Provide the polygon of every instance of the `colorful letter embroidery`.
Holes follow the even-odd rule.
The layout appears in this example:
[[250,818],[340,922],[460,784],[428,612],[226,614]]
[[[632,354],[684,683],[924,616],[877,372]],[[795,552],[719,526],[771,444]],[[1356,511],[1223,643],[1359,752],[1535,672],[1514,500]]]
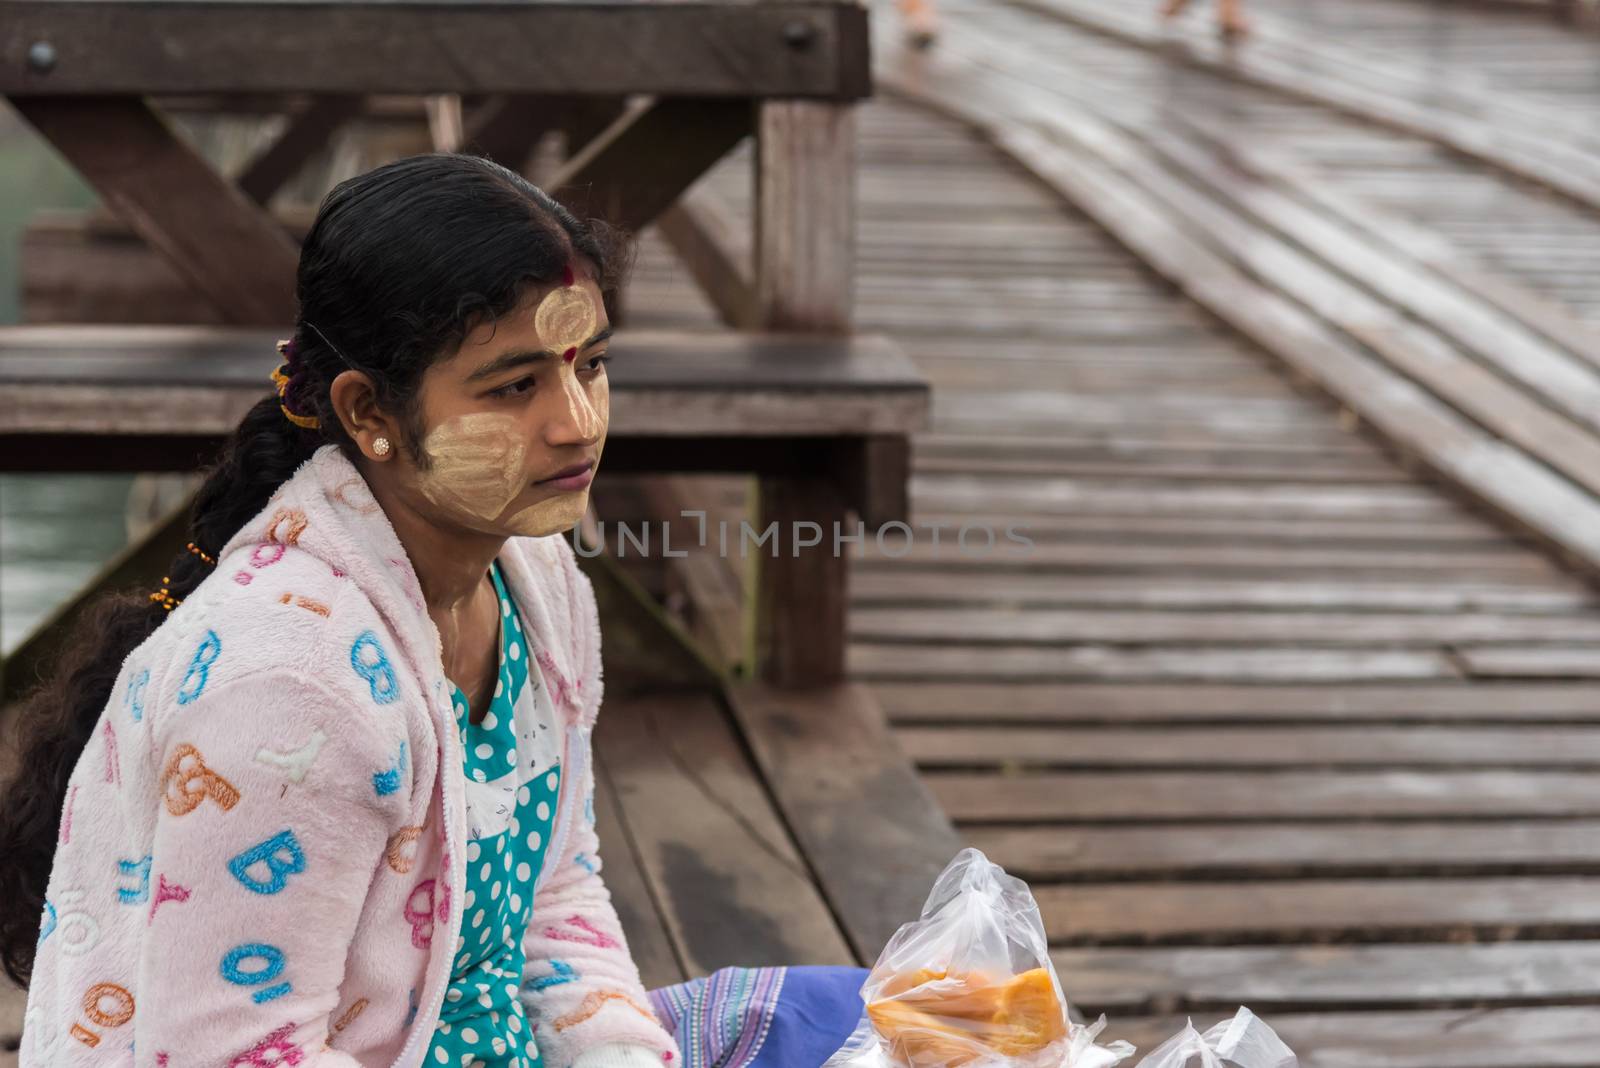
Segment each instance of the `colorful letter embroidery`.
[[124,904],[138,904],[147,901],[149,897],[149,882],[152,857],[148,855],[137,861],[123,860],[118,861],[120,875],[124,877],[137,877],[139,885],[135,888],[119,887],[117,893],[120,902]]
[[616,948],[619,944],[614,938],[596,929],[581,915],[574,914],[563,921],[567,927],[579,929],[582,933],[564,930],[553,925],[545,927],[544,935],[552,939],[590,945],[604,949]]
[[225,810],[231,810],[240,798],[239,790],[207,767],[199,751],[193,745],[183,744],[175,749],[163,772],[162,778],[166,807],[173,816],[181,816],[193,811],[208,797]]
[[367,1007],[369,1003],[367,998],[360,998],[343,1013],[333,1025],[332,1031],[337,1034],[345,1029],[356,1020]]
[[130,681],[125,697],[124,705],[129,711],[134,722],[142,721],[144,705],[144,693],[150,679],[150,671],[147,667],[140,674]]
[[380,797],[393,793],[399,788],[407,762],[407,750],[406,743],[402,741],[396,762],[392,767],[382,772],[374,773],[372,779],[375,792]]
[[[269,521],[265,533],[268,540],[275,542],[282,542],[288,545],[295,545],[308,524],[306,515],[300,509],[278,508]],[[280,527],[287,525],[287,529],[280,531]]]
[[330,608],[323,602],[301,595],[284,592],[279,599],[282,604],[292,604],[308,610],[325,617],[330,616]]
[[[284,888],[289,876],[306,870],[304,855],[292,831],[287,829],[239,854],[228,862],[228,870],[246,888],[258,894],[269,895],[278,893]],[[264,880],[255,878],[249,871],[256,864],[265,864],[270,877]]]
[[530,980],[526,986],[536,992],[541,992],[551,987],[572,982],[578,978],[578,972],[567,962],[550,958],[549,963],[553,970],[553,974]]
[[386,860],[391,869],[399,874],[407,874],[415,864],[415,845],[423,829],[422,825],[402,828],[389,838],[386,849]]
[[[112,983],[100,983],[90,988],[86,993],[82,1004],[83,1010],[91,1022],[105,1028],[119,1027],[131,1020],[135,1010],[134,998],[125,988]],[[70,1035],[91,1048],[98,1045],[101,1036],[89,1030],[81,1024],[74,1023],[70,1029]],[[103,1004],[108,998],[112,1004],[108,1007]]]
[[[242,986],[256,986],[270,982],[282,972],[285,962],[283,952],[276,947],[258,943],[240,945],[224,956],[221,965],[221,974],[228,982]],[[270,1001],[290,992],[292,988],[290,983],[283,982],[255,992],[251,997],[258,1004]],[[240,967],[245,961],[259,959],[265,963],[258,969],[247,971]]]
[[102,723],[102,730],[105,740],[105,782],[113,783],[120,787],[120,764],[115,731],[109,718]]
[[80,956],[92,949],[99,941],[101,932],[98,922],[87,911],[60,911],[86,898],[86,892],[80,889],[64,889],[58,893],[55,907],[50,909],[50,916],[58,920],[48,930],[57,932],[56,937],[61,953],[71,956]]
[[361,632],[351,647],[351,664],[354,671],[368,681],[370,692],[374,702],[381,705],[391,703],[399,698],[399,685],[398,678],[376,634],[371,629]]
[[435,880],[429,879],[418,884],[409,896],[403,910],[403,916],[411,925],[411,941],[416,948],[423,949],[430,947],[434,929],[434,898]]
[[181,885],[168,883],[163,875],[158,876],[158,887],[152,903],[147,921],[147,925],[152,922],[155,914],[160,905],[166,901],[184,902],[188,900],[191,894],[191,890]]
[[298,749],[290,752],[278,752],[263,748],[257,751],[255,759],[260,762],[278,767],[284,770],[290,781],[297,784],[303,781],[310,767],[316,760],[322,746],[327,739],[325,734],[319,730],[314,730],[306,743]]
[[229,1068],[279,1068],[297,1065],[304,1059],[304,1051],[288,1040],[294,1029],[294,1024],[286,1024],[272,1032],[254,1046],[234,1058],[229,1064]]
[[282,543],[275,543],[258,544],[252,550],[249,561],[252,567],[261,569],[276,563],[286,554],[286,548]]
[[60,840],[64,845],[70,842],[71,827],[72,821],[73,804],[78,787],[74,785],[69,791],[65,802]]
[[576,1010],[554,1021],[555,1031],[560,1032],[585,1021],[593,1016],[610,1001],[619,1001],[653,1021],[657,1020],[654,1013],[641,1006],[625,993],[612,990],[598,990],[590,993]]
[[220,656],[221,646],[220,638],[215,631],[208,629],[205,637],[197,648],[188,668],[177,696],[178,705],[185,705],[197,699],[204,690],[208,681],[210,668]]

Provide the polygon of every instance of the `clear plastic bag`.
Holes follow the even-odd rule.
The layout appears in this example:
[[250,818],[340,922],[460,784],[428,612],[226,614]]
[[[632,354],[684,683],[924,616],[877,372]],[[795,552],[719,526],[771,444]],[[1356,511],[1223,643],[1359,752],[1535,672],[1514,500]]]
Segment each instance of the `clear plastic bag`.
[[1129,1044],[1095,1045],[1105,1018],[1088,1027],[1069,1022],[1067,1002],[1053,966],[1038,906],[1026,884],[992,863],[977,849],[960,851],[936,881],[919,918],[901,927],[886,945],[861,990],[867,1013],[851,1038],[823,1068],[1110,1068],[1135,1052]]
[[1233,1019],[1217,1024],[1202,1035],[1190,1023],[1176,1036],[1164,1043],[1141,1061],[1138,1068],[1298,1068],[1298,1058],[1264,1022],[1257,1018],[1246,1008],[1240,1008]]

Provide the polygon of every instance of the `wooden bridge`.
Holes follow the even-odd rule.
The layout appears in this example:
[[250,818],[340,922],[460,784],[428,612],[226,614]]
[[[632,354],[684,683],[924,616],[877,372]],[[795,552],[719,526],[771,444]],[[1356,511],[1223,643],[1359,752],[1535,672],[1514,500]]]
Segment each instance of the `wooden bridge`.
[[[695,691],[609,700],[600,735],[606,871],[648,982],[663,982],[729,963],[870,960],[955,832],[1034,884],[1069,997],[1145,1049],[1191,1015],[1207,1024],[1248,1003],[1315,1068],[1576,1068],[1600,1063],[1600,344],[1600,35],[1534,4],[1393,0],[1251,0],[1255,37],[1231,50],[1213,40],[1202,9],[1174,28],[1133,0],[944,0],[942,38],[929,54],[905,51],[891,9],[874,12],[876,98],[859,107],[855,327],[895,339],[933,387],[931,420],[912,445],[909,530],[871,535],[849,569],[847,684],[808,694],[729,683],[727,707]],[[692,332],[737,318],[740,294],[701,292],[752,250],[749,148],[725,159],[647,239],[626,307],[631,327]],[[742,570],[701,552],[680,561],[617,561],[682,622],[711,670],[740,660]],[[597,485],[601,517],[663,519],[685,506],[736,520],[751,503],[744,478],[704,474]],[[608,676],[649,652],[610,644]],[[35,275],[40,301],[63,279]]]
[[[1243,1002],[1265,1015],[1313,1068],[1493,1068],[1600,1065],[1600,606],[1591,583],[1600,559],[1600,407],[1600,145],[1595,142],[1600,39],[1536,9],[1378,0],[1252,3],[1257,38],[1228,54],[1201,22],[1164,32],[1144,5],[1078,0],[943,3],[944,36],[927,57],[902,50],[891,11],[877,14],[877,99],[861,109],[857,325],[898,339],[934,387],[932,425],[914,439],[911,543],[874,546],[852,565],[849,660],[962,837],[1034,883],[1069,996],[1146,1049],[1190,1014],[1209,1023]],[[661,244],[650,247],[629,300],[638,320],[713,321]],[[949,542],[964,523],[1026,532],[1032,551],[960,554]],[[748,196],[734,169],[700,187],[741,234]]]

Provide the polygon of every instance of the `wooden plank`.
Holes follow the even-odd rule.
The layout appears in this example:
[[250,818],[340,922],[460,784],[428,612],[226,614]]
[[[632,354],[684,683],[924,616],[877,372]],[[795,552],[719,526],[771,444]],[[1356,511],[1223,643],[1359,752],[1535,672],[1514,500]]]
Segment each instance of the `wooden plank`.
[[638,230],[658,217],[695,181],[753,130],[754,117],[749,103],[743,100],[715,101],[668,98],[639,106],[625,113],[570,158],[545,184],[550,194],[584,217],[596,216],[629,230]]
[[[107,206],[122,218],[231,324],[292,323],[295,313],[294,290],[298,247],[261,208],[223,178],[143,100],[137,97],[92,96],[76,98],[17,97],[10,102],[98,192]],[[22,38],[9,34],[0,49],[23,46]]]
[[1358,682],[1459,677],[1460,671],[1449,656],[1433,651],[1356,650],[1310,647],[1263,649],[1200,645],[1127,648],[1085,645],[1062,649],[944,644],[908,646],[851,642],[848,667],[852,675],[874,682],[922,679],[956,682],[976,681],[1161,680],[1268,682]]
[[1265,943],[1414,942],[1508,941],[1535,938],[1593,938],[1600,929],[1600,904],[1595,877],[1409,879],[1391,878],[1252,882],[1121,883],[1103,886],[1035,886],[1034,890],[1052,945],[1244,945]]
[[[1137,461],[1069,461],[1023,456],[1008,457],[936,456],[919,455],[914,468],[920,475],[977,474],[1010,477],[1020,475],[1075,478],[1142,480],[1156,482],[1203,481],[1254,484],[1316,481],[1331,484],[1398,484],[1408,481],[1406,473],[1393,469],[1335,469],[1308,471],[1293,467],[1228,465],[1220,466],[1199,463],[1156,466]],[[935,391],[950,388],[949,383],[936,374],[929,380]]]
[[1589,495],[1469,423],[1417,387],[1346,343],[1324,325],[1241,274],[1212,251],[1189,239],[1162,205],[1130,190],[1127,178],[1092,160],[1096,149],[1070,151],[1018,122],[1019,108],[1040,123],[1054,124],[1059,110],[1019,99],[987,74],[949,63],[941,54],[936,79],[926,71],[890,68],[887,80],[898,89],[981,127],[1002,149],[1079,204],[1129,248],[1202,305],[1357,410],[1382,433],[1427,466],[1591,570],[1600,569],[1600,509]]
[[665,918],[651,893],[641,866],[641,860],[619,815],[615,792],[603,763],[597,760],[595,798],[596,832],[600,842],[603,861],[603,878],[625,935],[629,954],[639,969],[642,980],[648,989],[689,979],[675,953]]
[[862,962],[870,964],[897,929],[918,914],[929,887],[961,847],[961,841],[899,747],[869,691],[855,684],[797,690],[742,683],[731,687],[728,697],[757,763]]
[[1525,678],[1600,678],[1600,646],[1575,644],[1542,646],[1478,644],[1457,649],[1456,654],[1466,671],[1478,677]]
[[1331,486],[1311,484],[1252,486],[1216,484],[1139,486],[1115,480],[1019,478],[1006,479],[969,476],[919,476],[912,487],[920,507],[968,511],[1005,504],[1007,509],[1051,514],[1113,511],[1128,517],[1167,515],[1224,515],[1262,517],[1393,518],[1447,517],[1459,507],[1427,486],[1392,486]]
[[[1286,293],[1376,351],[1399,370],[1496,433],[1592,493],[1600,492],[1600,479],[1593,474],[1600,465],[1600,376],[1591,364],[1568,355],[1499,314],[1483,310],[1474,298],[1379,253],[1341,228],[1260,185],[1240,181],[1182,142],[1169,137],[1149,142],[1158,151],[1180,161],[1185,172],[1215,189],[1225,189],[1228,207],[1261,220],[1293,244],[1275,245],[1266,232],[1254,231],[1231,210],[1207,214],[1189,199],[1185,217],[1215,239],[1220,239],[1244,267],[1272,280]],[[1343,279],[1360,278],[1373,297]],[[1438,333],[1417,329],[1416,320]]]
[[[782,0],[758,5],[697,0],[663,6],[600,0],[547,5],[495,0],[442,4],[370,1],[312,13],[293,0],[167,4],[85,0],[68,9],[50,0],[18,0],[7,8],[8,35],[0,45],[0,94],[357,92],[362,93],[571,93],[576,86],[597,97],[639,93],[711,97],[787,96],[857,99],[870,93],[865,8],[831,0]],[[48,40],[56,54],[46,70],[28,63],[28,46]]]
[[[1124,516],[1008,510],[1004,518],[1026,529],[1035,541],[1062,541],[1117,532],[1139,541],[1267,543],[1282,541],[1305,545],[1345,545],[1374,544],[1398,548],[1416,544],[1495,546],[1512,542],[1511,536],[1471,513],[1429,519],[1345,517],[1251,517],[1173,514],[1141,517],[1133,530]],[[955,527],[972,520],[981,508],[964,513],[925,505],[917,509],[916,525]],[[919,455],[925,451],[919,434],[915,449]]]
[[650,892],[663,914],[678,957],[688,975],[704,974],[723,966],[840,963],[850,960],[850,951],[725,716],[713,698],[691,695],[651,695],[610,700],[596,727],[598,750]]
[[1346,681],[1334,686],[1217,684],[1180,684],[1036,683],[1007,680],[1003,683],[959,684],[911,680],[876,684],[875,692],[893,721],[934,723],[981,719],[989,722],[1111,724],[1128,723],[1407,722],[1600,723],[1591,683],[1458,681],[1379,684]]
[[[1240,644],[1261,647],[1278,645],[1369,646],[1427,648],[1460,643],[1514,643],[1549,642],[1574,645],[1600,642],[1600,614],[1572,616],[1506,616],[1474,613],[1400,614],[1308,612],[1189,611],[1173,612],[1028,608],[933,607],[924,605],[911,608],[854,608],[849,616],[853,640],[903,643],[952,642],[974,645],[1025,643],[1054,646],[1080,642],[1139,646],[1191,642],[1212,645]],[[1600,648],[1591,649],[1595,670],[1600,668]]]
[[736,329],[752,329],[759,323],[759,309],[749,269],[730,220],[719,202],[696,187],[692,187],[656,219],[656,226],[717,312],[723,323]]
[[1374,1009],[1529,1006],[1591,1001],[1600,996],[1600,942],[1558,941],[1502,945],[1087,949],[1060,949],[1051,953],[1066,992],[1090,1018],[1099,1013],[1231,1013],[1242,1003],[1267,1016],[1308,1009],[1354,1011]]
[[291,115],[285,127],[273,141],[250,160],[236,178],[238,189],[256,203],[264,206],[305,164],[312,155],[324,148],[342,125],[363,112],[364,96],[324,94],[310,97],[299,111]]
[[923,778],[948,813],[957,821],[1011,822],[1052,820],[1141,822],[1156,821],[1188,822],[1293,819],[1318,820],[1382,819],[1389,820],[1491,817],[1573,818],[1600,815],[1600,778],[1588,773],[1500,771],[1348,771],[1330,772],[1264,771],[1188,772],[998,774],[927,772]]
[[531,94],[502,94],[492,98],[475,112],[467,122],[462,145],[463,149],[494,160],[516,171],[523,170],[541,135],[557,129],[566,135],[570,154],[593,139],[623,112],[624,102],[621,98],[560,96]]
[[1186,574],[1073,575],[1046,585],[1030,574],[908,566],[891,569],[858,569],[852,578],[852,604],[858,607],[929,605],[968,606],[985,604],[1030,607],[1220,611],[1306,610],[1435,613],[1568,613],[1600,608],[1594,593],[1582,587],[1540,583],[1468,584],[1458,581],[1428,583],[1361,576],[1335,581],[1313,578],[1194,578]]
[[999,727],[979,721],[966,727],[900,726],[895,735],[918,765],[929,768],[979,768],[986,765],[1031,768],[1103,770],[1151,768],[1392,767],[1510,767],[1600,770],[1600,728],[1357,726],[1339,727],[1213,726],[1198,728]]
[[[1377,122],[1408,134],[1428,138],[1498,169],[1542,185],[1589,209],[1600,205],[1600,181],[1593,163],[1579,150],[1513,126],[1490,124],[1469,116],[1445,113],[1349,78],[1312,71],[1305,64],[1247,50],[1241,55],[1198,40],[1177,43],[1185,59],[1231,77],[1338,109],[1365,120]],[[1144,47],[1169,47],[1173,45],[1153,23],[1082,0],[1018,0],[1025,10],[1060,18]]]
[[1150,879],[1280,879],[1296,877],[1477,876],[1600,874],[1600,820],[1515,821],[1499,819],[1483,821],[1380,823],[1366,822],[1211,824],[1013,827],[966,824],[960,828],[965,839],[1015,875],[1035,882]]
[[[763,435],[905,433],[922,425],[928,405],[928,389],[904,355],[888,341],[869,337],[830,338],[665,331],[624,331],[617,338],[612,388],[627,401],[618,405],[613,434],[702,436],[709,426],[723,432],[756,431]],[[240,415],[268,389],[263,363],[280,331],[185,327],[33,327],[0,327],[0,432],[14,434],[57,432],[142,434],[169,432],[179,427],[197,436],[231,433]],[[119,400],[113,408],[105,405],[108,387]],[[196,378],[196,358],[204,360],[204,378]]]
[[1420,265],[1471,295],[1482,306],[1496,309],[1575,356],[1592,362],[1600,358],[1600,333],[1561,306],[1488,269],[1435,229],[1425,229],[1407,219],[1380,209],[1368,199],[1358,199],[1276,153],[1244,144],[1207,119],[1189,115],[1175,120],[1225,153],[1231,165],[1262,181],[1274,185],[1340,223]]

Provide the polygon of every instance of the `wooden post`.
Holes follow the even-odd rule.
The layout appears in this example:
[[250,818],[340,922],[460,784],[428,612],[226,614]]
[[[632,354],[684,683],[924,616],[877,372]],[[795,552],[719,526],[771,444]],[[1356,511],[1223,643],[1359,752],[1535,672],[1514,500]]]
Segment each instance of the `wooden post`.
[[[755,175],[755,285],[760,324],[769,329],[840,333],[849,332],[854,292],[855,121],[853,105],[784,99],[759,105]],[[845,677],[848,555],[834,552],[835,523],[846,534],[847,509],[837,486],[824,476],[804,479],[766,478],[760,482],[757,530],[778,523],[778,555],[760,551],[754,597],[757,673],[765,682],[788,687],[829,684]],[[822,527],[821,543],[793,554],[797,524],[808,520]]]
[[854,292],[855,114],[853,105],[805,101],[766,102],[759,106],[755,199],[755,269],[757,294],[766,328],[838,333],[849,333]]
[[63,97],[13,97],[10,102],[97,189],[106,205],[158,251],[229,324],[279,326],[294,320],[297,244],[265,210],[218,173],[143,98],[131,96]]

